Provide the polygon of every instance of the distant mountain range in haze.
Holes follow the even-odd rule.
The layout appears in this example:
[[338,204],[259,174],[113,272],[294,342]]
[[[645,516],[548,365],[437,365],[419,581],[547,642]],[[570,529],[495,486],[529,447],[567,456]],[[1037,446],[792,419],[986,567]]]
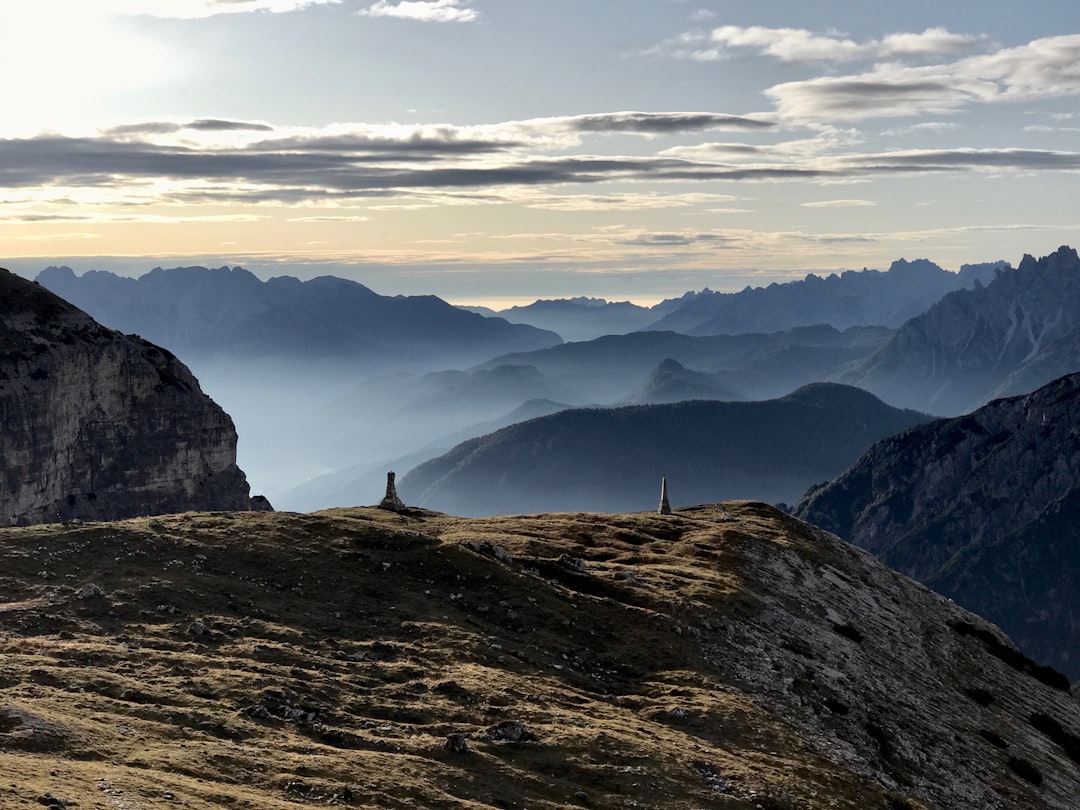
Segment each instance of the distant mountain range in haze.
[[460,515],[504,514],[543,511],[643,511],[657,507],[661,475],[669,477],[673,505],[706,503],[735,497],[794,502],[809,486],[839,474],[875,441],[930,418],[920,413],[896,410],[857,388],[823,383],[808,386],[780,399],[757,402],[702,401],[602,409],[573,409],[533,419],[458,445],[453,450],[412,470],[399,483],[399,491],[411,503]]
[[841,477],[809,493],[796,509],[796,515],[874,553],[890,566],[922,582],[1002,627],[1026,652],[1075,678],[1080,676],[1080,538],[1080,373],[1055,381],[1026,396],[997,400],[965,416],[930,422],[877,443]]
[[269,356],[314,363],[347,362],[373,368],[439,368],[476,363],[508,350],[529,350],[562,343],[555,333],[465,312],[433,296],[382,296],[356,282],[327,276],[303,282],[289,276],[263,281],[244,269],[190,267],[154,270],[136,279],[96,270],[78,276],[68,267],[48,267],[35,280],[109,326],[136,334],[166,347],[190,362],[202,359],[255,360]]
[[527,324],[557,332],[567,341],[590,340],[604,335],[623,334],[635,331],[670,331],[697,336],[784,331],[803,326],[827,324],[841,330],[854,326],[885,326],[894,328],[921,313],[950,291],[971,288],[977,281],[988,282],[996,270],[1009,266],[1004,261],[963,266],[959,273],[952,273],[925,259],[909,262],[900,258],[886,271],[866,269],[822,276],[811,274],[801,280],[747,288],[737,293],[720,293],[707,289],[666,300],[652,307],[592,298],[544,300],[499,311],[485,310],[515,323]]
[[906,322],[884,346],[856,363],[834,379],[868,389],[889,403],[949,416],[964,413],[994,398],[1025,393],[1067,373],[1080,370],[1080,258],[1072,247],[1063,247],[1040,260],[1026,255],[1017,268],[999,268],[990,282],[947,295],[921,315]]

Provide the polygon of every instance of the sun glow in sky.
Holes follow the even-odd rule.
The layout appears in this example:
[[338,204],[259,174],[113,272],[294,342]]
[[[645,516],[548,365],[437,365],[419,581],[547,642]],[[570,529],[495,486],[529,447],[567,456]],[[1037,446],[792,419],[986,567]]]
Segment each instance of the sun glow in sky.
[[384,293],[435,293],[454,301],[515,300],[583,294],[650,301],[694,288],[732,289],[832,269],[885,268],[896,257],[933,259],[944,266],[1049,253],[1059,245],[1080,243],[1080,6],[1073,0],[880,4],[856,0],[779,0],[753,4],[721,0],[37,0],[0,6],[0,263],[31,276],[49,263],[140,274],[154,266],[241,264],[264,276],[334,274],[354,278]]

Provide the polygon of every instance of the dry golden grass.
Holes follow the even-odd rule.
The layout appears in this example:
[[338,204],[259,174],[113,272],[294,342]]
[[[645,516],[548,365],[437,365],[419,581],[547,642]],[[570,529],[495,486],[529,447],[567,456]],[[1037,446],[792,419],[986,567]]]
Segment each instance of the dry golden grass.
[[[675,515],[559,515],[466,519],[415,511],[402,516],[371,509],[340,509],[309,515],[253,513],[188,514],[97,525],[32,527],[0,531],[0,807],[30,807],[50,794],[60,806],[91,808],[286,808],[333,805],[387,808],[721,808],[895,810],[924,806],[904,792],[886,789],[865,767],[845,767],[750,691],[716,654],[728,626],[752,619],[762,609],[761,548],[800,555],[818,566],[841,565],[802,525],[761,504],[735,503],[681,511]],[[519,721],[536,740],[517,743],[493,738],[487,731],[505,721]],[[466,734],[466,753],[447,750],[447,738]]]

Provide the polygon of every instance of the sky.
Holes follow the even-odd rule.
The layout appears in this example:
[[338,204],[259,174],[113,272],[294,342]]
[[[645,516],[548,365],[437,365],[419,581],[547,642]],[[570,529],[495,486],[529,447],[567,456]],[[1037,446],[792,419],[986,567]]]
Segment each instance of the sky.
[[578,294],[649,303],[694,289],[732,290],[837,270],[887,267],[896,258],[928,258],[953,271],[963,264],[1043,255],[1080,238],[1080,4],[1076,0],[868,2],[864,0],[158,0],[19,0],[0,4],[0,266],[31,276],[50,263],[139,275],[156,266],[244,266],[261,276],[338,274],[385,294],[436,294],[455,303],[509,304]]

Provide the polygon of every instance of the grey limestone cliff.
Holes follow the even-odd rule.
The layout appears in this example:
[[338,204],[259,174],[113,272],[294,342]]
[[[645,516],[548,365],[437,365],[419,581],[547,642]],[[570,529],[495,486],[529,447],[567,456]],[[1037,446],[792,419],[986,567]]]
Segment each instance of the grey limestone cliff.
[[106,519],[194,510],[242,510],[268,507],[263,499],[251,499],[245,475],[236,465],[236,434],[231,418],[203,393],[191,372],[172,354],[139,338],[108,330],[77,308],[38,285],[0,269],[0,466],[0,508],[7,521],[22,524],[71,519]]

